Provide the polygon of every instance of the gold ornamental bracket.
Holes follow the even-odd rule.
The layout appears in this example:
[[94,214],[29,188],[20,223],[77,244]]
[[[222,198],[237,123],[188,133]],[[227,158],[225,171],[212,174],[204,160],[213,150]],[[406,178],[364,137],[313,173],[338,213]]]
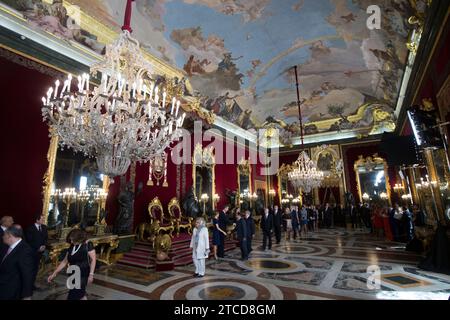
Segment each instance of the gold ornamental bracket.
[[184,103],[181,104],[181,108],[186,112],[193,113],[201,119],[205,121],[209,124],[213,124],[216,120],[216,116],[212,111],[206,110],[206,109],[202,107],[200,102],[197,98],[183,96]]

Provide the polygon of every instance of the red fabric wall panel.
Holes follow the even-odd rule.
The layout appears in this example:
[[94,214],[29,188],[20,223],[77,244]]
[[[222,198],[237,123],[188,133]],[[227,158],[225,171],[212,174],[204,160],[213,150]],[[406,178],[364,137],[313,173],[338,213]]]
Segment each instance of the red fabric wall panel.
[[52,83],[53,79],[41,73],[0,58],[0,67],[1,73],[0,82],[2,115],[0,119],[0,126],[2,133],[0,137],[0,146],[2,153],[0,160],[0,167],[4,170],[0,177],[0,216],[7,215],[12,215],[15,221],[25,227],[33,223],[34,215],[42,211],[42,180],[48,165],[46,157],[49,145],[48,130],[47,125],[42,122],[40,99]]

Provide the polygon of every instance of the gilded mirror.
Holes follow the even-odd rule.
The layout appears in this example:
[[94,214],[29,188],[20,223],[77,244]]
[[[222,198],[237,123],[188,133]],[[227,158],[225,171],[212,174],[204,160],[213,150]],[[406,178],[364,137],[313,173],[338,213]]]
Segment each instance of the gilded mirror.
[[282,204],[284,200],[288,199],[291,194],[293,197],[297,197],[299,194],[298,190],[297,190],[293,187],[289,181],[288,177],[288,173],[293,170],[293,169],[292,165],[283,164],[279,169],[277,173],[278,185],[278,189],[279,203]]
[[108,177],[102,175],[98,170],[95,159],[89,158],[80,153],[76,153],[69,149],[58,148],[58,138],[54,136],[51,140],[49,150],[47,156],[49,162],[49,166],[44,177],[44,186],[43,213],[46,218],[46,223],[50,230],[71,227],[77,225],[84,228],[91,227],[105,219],[105,211],[104,211],[109,181]]
[[376,154],[372,157],[363,158],[363,156],[359,156],[359,159],[355,162],[354,167],[357,183],[358,193],[360,202],[365,202],[381,200],[390,202],[391,197],[390,194],[389,181],[387,167],[387,162]]
[[214,194],[215,196],[215,161],[214,148],[210,147],[205,149],[199,144],[195,146],[192,162],[193,174],[193,185],[194,193],[197,199],[206,213],[211,212],[215,207]]
[[237,167],[238,191],[238,199],[241,205],[240,204],[241,209],[246,210],[252,206],[250,205],[252,198],[252,194],[251,171],[251,166],[249,161],[242,158],[239,163]]

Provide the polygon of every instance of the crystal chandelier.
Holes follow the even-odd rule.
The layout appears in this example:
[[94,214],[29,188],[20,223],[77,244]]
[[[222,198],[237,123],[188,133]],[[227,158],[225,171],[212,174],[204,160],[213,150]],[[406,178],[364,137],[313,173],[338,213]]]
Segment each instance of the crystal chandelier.
[[[312,189],[320,186],[324,178],[324,175],[322,171],[319,171],[314,163],[309,157],[306,151],[301,151],[298,158],[293,164],[294,168],[291,172],[288,173],[288,178],[291,182],[295,188],[300,189],[306,193],[310,193]],[[299,114],[299,118],[301,137],[301,146],[303,149],[304,141],[304,137],[302,121],[300,100],[298,79],[297,66],[295,66],[296,87],[297,91],[297,102]]]
[[[118,39],[107,47],[104,60],[90,67],[90,74],[78,75],[76,90],[72,91],[72,75],[68,75],[61,88],[59,80],[55,81],[55,86],[49,88],[46,97],[42,98],[43,106],[42,110],[43,118],[59,137],[61,146],[65,146],[91,157],[95,157],[100,171],[104,174],[113,177],[125,174],[132,162],[147,162],[159,157],[165,158],[166,149],[170,147],[172,142],[179,140],[182,134],[181,128],[185,118],[185,113],[179,114],[180,101],[168,95],[164,88],[162,91],[152,77],[152,68],[141,52],[139,42],[131,36],[130,20],[132,0],[128,0],[123,30]],[[90,85],[90,76],[102,79],[99,85]]]
[[288,173],[288,177],[291,182],[295,188],[302,189],[305,193],[309,193],[312,189],[320,186],[324,178],[323,172],[318,170],[313,162],[305,151],[302,151],[299,156],[297,160],[293,163],[294,169]]

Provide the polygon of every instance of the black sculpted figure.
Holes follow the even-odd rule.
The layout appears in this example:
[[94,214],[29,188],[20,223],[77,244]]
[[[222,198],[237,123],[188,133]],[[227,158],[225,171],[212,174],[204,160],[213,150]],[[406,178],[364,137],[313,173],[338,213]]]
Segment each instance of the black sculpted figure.
[[202,214],[202,210],[197,200],[196,199],[193,188],[192,186],[189,191],[185,196],[182,201],[182,206],[184,211],[187,216],[195,218],[201,216]]
[[[133,233],[134,206],[135,194],[133,190],[132,182],[128,182],[125,187],[120,193],[118,197],[119,209],[119,213],[115,225],[115,233],[120,235],[125,234],[129,234]],[[137,194],[139,195],[142,190],[142,183],[139,183],[138,190]]]

